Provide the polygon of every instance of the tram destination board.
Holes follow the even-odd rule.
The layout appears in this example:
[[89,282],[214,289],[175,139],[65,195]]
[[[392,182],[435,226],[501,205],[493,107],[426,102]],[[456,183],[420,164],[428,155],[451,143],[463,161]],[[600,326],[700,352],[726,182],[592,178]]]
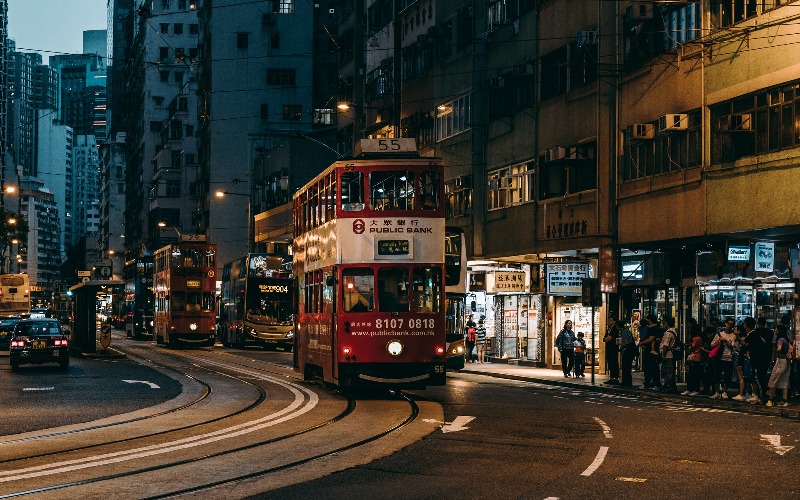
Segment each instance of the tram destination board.
[[378,240],[377,245],[378,255],[384,256],[401,255],[409,255],[410,248],[409,245],[409,240]]

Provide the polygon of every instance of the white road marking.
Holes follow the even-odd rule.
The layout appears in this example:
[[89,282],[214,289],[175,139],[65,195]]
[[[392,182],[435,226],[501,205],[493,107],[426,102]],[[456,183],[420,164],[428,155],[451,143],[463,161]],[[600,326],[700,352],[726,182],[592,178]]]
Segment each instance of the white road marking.
[[602,420],[601,419],[597,417],[593,417],[593,418],[601,427],[606,438],[613,438],[610,427]]
[[318,402],[318,394],[301,386],[255,372],[225,365],[226,364],[205,360],[208,364],[220,366],[230,370],[257,377],[285,387],[294,394],[294,401],[283,409],[259,419],[215,431],[165,443],[87,457],[14,470],[0,471],[0,483],[40,477],[143,458],[169,453],[179,450],[200,446],[251,433],[298,417],[314,408]]
[[772,449],[778,454],[782,456],[795,447],[793,446],[781,445],[781,435],[768,435],[760,434],[761,440],[767,442]]
[[147,385],[152,389],[160,389],[160,386],[154,383],[148,381],[132,380],[122,380],[122,381],[130,384],[134,384],[138,383]]
[[37,388],[24,388],[21,390],[26,391],[47,391],[54,390],[54,387],[39,387]]
[[629,482],[633,482],[642,483],[646,481],[648,479],[642,478],[620,477],[616,477],[615,480],[620,481]]
[[441,428],[442,432],[445,433],[463,431],[469,428],[463,426],[477,418],[472,416],[459,416],[454,419],[452,423],[444,425]]
[[586,470],[581,473],[582,476],[591,476],[600,466],[602,464],[609,449],[609,447],[600,447],[597,455],[592,463]]
[[543,500],[559,500],[559,497],[548,497]]

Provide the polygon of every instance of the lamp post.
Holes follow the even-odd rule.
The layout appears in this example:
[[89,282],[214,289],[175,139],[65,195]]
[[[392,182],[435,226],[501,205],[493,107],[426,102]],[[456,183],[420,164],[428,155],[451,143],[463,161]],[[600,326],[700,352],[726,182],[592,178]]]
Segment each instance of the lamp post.
[[247,250],[249,253],[252,249],[253,235],[252,237],[253,225],[251,210],[251,199],[250,194],[231,192],[217,189],[214,193],[214,196],[218,199],[223,199],[228,196],[239,196],[248,198],[247,205]]

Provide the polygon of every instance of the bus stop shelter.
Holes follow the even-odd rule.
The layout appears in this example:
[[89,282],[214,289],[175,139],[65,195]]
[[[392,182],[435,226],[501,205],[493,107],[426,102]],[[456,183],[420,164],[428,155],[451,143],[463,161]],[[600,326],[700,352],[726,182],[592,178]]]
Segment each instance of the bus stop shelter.
[[124,286],[124,280],[87,280],[69,288],[74,293],[74,315],[72,327],[72,347],[82,352],[91,353],[96,352],[96,346],[98,329],[97,320],[97,292],[104,292],[116,286]]

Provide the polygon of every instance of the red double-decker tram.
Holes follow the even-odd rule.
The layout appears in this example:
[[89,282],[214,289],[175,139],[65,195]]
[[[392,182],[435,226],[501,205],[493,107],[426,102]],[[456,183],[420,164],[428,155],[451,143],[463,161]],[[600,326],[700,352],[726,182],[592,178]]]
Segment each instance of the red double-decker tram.
[[308,380],[318,375],[326,382],[345,387],[384,386],[395,388],[420,388],[445,384],[445,323],[443,165],[439,158],[419,157],[413,139],[360,140],[353,158],[338,160],[294,195],[294,224],[293,273],[296,280],[297,299],[295,368]]
[[199,346],[213,346],[215,341],[216,323],[215,295],[216,289],[216,245],[207,243],[202,235],[183,234],[179,242],[170,244],[156,251],[154,255],[154,274],[153,278],[155,338],[157,343],[172,346],[180,345]]

